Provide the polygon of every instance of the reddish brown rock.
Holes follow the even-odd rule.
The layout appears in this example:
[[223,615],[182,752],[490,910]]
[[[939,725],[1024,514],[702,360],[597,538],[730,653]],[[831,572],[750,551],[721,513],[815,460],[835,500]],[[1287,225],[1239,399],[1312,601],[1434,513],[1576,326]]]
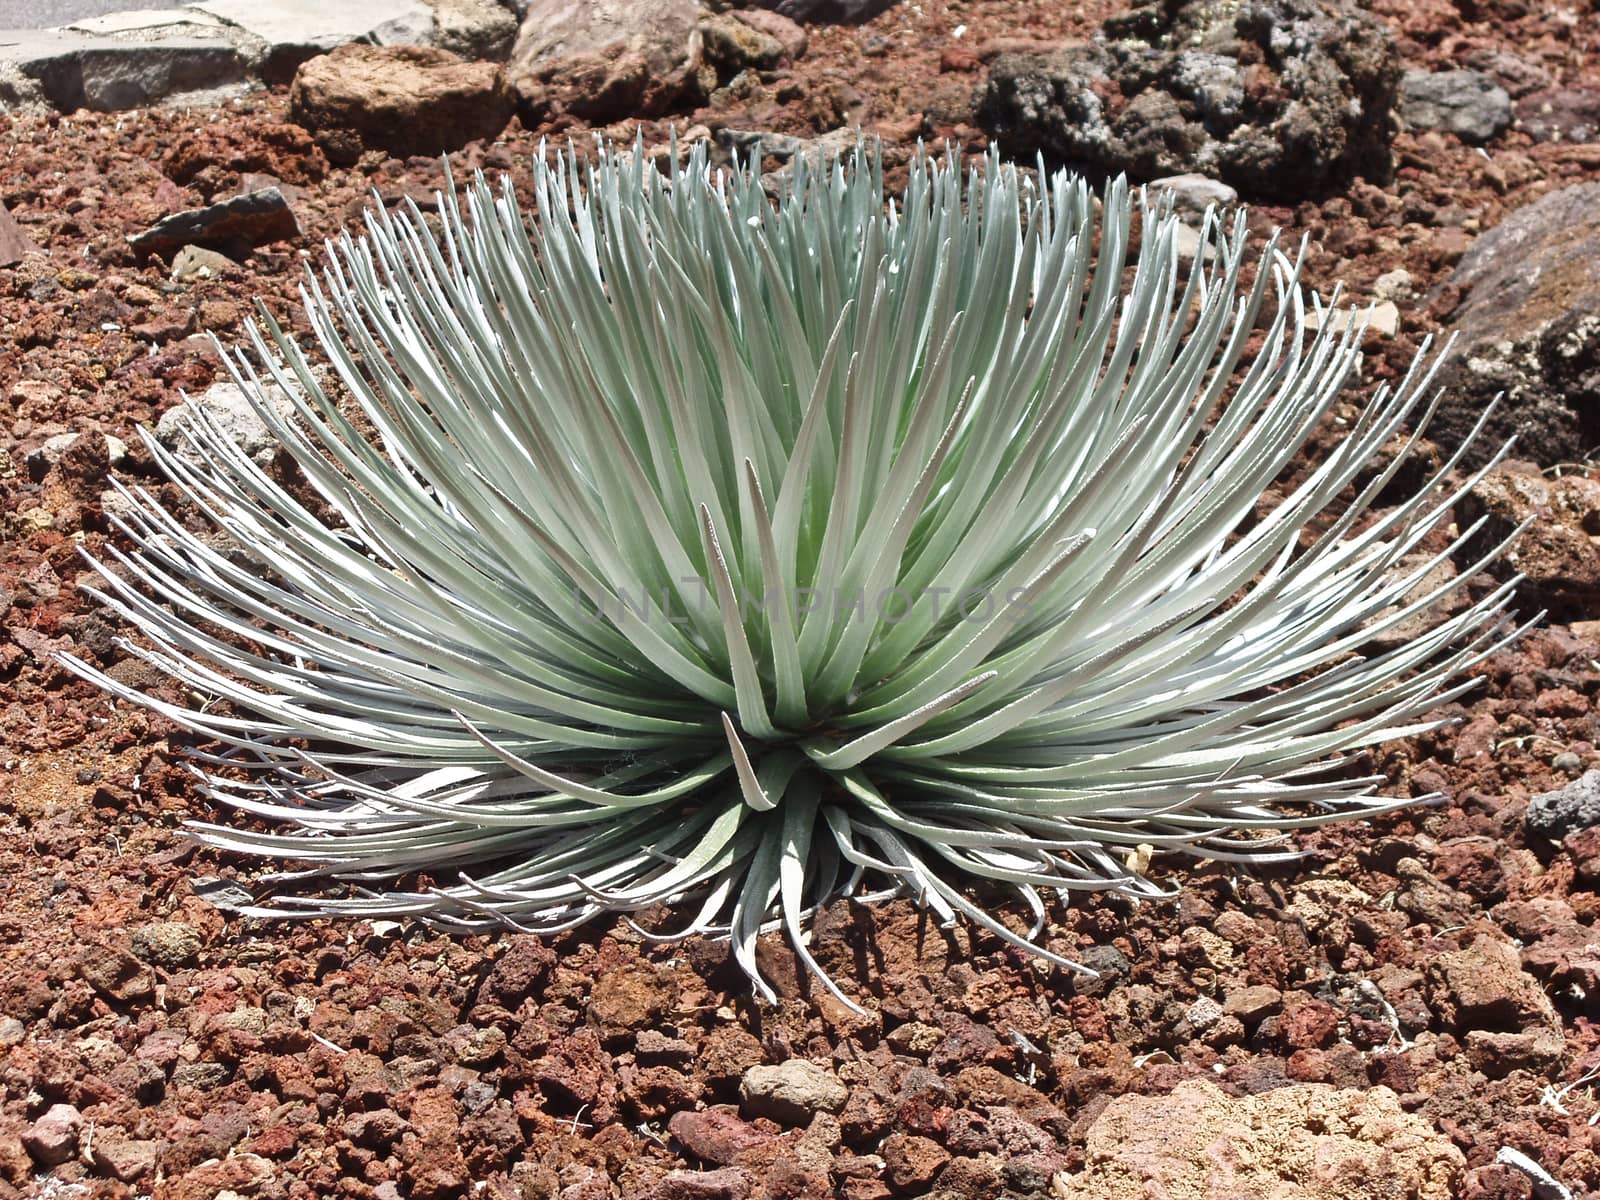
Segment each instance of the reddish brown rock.
[[546,1094],[574,1110],[580,1107],[591,1107],[594,1119],[609,1118],[615,1089],[611,1058],[602,1048],[594,1031],[581,1027],[568,1036],[552,1043],[549,1052],[531,1065],[530,1074]]
[[241,259],[254,247],[300,237],[300,225],[280,188],[270,187],[203,207],[174,213],[128,240],[137,253],[170,258],[184,247],[194,245],[214,249]]
[[666,1175],[648,1195],[648,1200],[746,1200],[754,1191],[755,1181],[750,1172],[737,1168],[724,1168],[712,1171],[673,1171]]
[[79,975],[97,991],[116,1001],[132,1001],[146,999],[153,994],[155,982],[154,973],[126,950],[99,943],[88,943],[79,952],[77,962]]
[[445,50],[418,46],[373,46],[348,44],[304,63],[296,73],[290,95],[290,118],[309,129],[331,162],[353,163],[363,150],[379,150],[400,156],[438,155],[460,148],[472,140],[497,138],[513,115],[515,103],[502,68],[490,62],[466,62]]
[[328,161],[304,126],[284,122],[222,123],[204,125],[181,136],[162,158],[162,170],[174,182],[185,185],[193,183],[208,197],[217,194],[213,189],[250,173],[264,172],[287,184],[303,187],[319,182],[328,172]]
[[879,1151],[885,1162],[884,1179],[894,1192],[901,1195],[924,1195],[951,1157],[945,1149],[929,1138],[912,1135],[894,1134],[884,1139]]
[[158,1185],[153,1192],[153,1200],[216,1200],[222,1193],[233,1193],[248,1197],[253,1196],[272,1180],[275,1173],[273,1165],[266,1159],[254,1154],[241,1154],[199,1165]]
[[154,1140],[132,1139],[115,1128],[97,1128],[93,1141],[92,1156],[97,1170],[123,1183],[132,1183],[155,1172],[162,1143]]
[[40,253],[39,248],[13,216],[8,212],[3,203],[0,203],[0,267],[10,267],[30,254]]
[[605,1038],[631,1037],[637,1030],[655,1025],[677,1002],[678,986],[674,974],[643,961],[633,961],[602,972],[594,983],[589,1006],[589,1015]]
[[714,1108],[699,1112],[679,1112],[670,1119],[668,1128],[673,1137],[694,1157],[708,1163],[731,1165],[748,1152],[770,1144],[774,1136],[741,1119],[732,1108]]
[[1516,1068],[1553,1062],[1566,1052],[1560,1017],[1538,982],[1524,970],[1517,948],[1486,934],[1477,937],[1467,948],[1441,955],[1432,966],[1435,1006],[1450,1020],[1466,1044],[1473,1064],[1488,1075],[1501,1076]]
[[437,1090],[429,1090],[417,1094],[412,1100],[409,1114],[412,1130],[400,1138],[400,1157],[404,1167],[404,1176],[410,1185],[409,1194],[419,1200],[450,1200],[465,1193],[469,1182],[469,1170],[459,1147],[461,1112],[459,1104],[447,1093]]
[[526,934],[509,939],[509,944],[496,960],[480,987],[479,1001],[498,1005],[511,1013],[546,980],[556,961],[556,953],[541,939]]
[[589,3],[585,0],[532,0],[507,67],[517,93],[523,123],[531,127],[567,115],[597,124],[629,117],[657,116],[681,106],[698,92],[701,57],[700,12],[693,0],[610,0],[606,3]]
[[66,1161],[76,1154],[84,1119],[76,1108],[67,1104],[54,1104],[23,1133],[22,1142],[28,1152],[41,1167],[50,1168]]

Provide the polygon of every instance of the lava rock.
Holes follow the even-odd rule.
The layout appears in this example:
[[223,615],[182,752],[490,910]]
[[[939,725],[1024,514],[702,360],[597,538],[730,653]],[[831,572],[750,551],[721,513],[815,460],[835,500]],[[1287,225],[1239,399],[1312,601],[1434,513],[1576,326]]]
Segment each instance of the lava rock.
[[67,1161],[76,1154],[83,1122],[82,1114],[73,1105],[58,1103],[50,1107],[24,1133],[22,1138],[24,1146],[36,1162],[47,1169]]
[[350,42],[369,42],[388,46],[427,41],[434,34],[435,12],[421,0],[341,0],[337,3],[315,0],[200,0],[194,7],[239,31],[253,50],[254,67],[267,83],[289,83],[300,64]]
[[241,32],[252,50],[254,68],[268,84],[291,81],[297,68],[309,60],[349,43],[361,42],[390,45],[427,42],[431,38],[435,22],[434,12],[421,0],[339,0],[338,4],[319,0],[200,0],[193,6]]
[[0,268],[12,266],[32,254],[41,253],[38,246],[0,201]]
[[804,1059],[790,1059],[778,1065],[752,1067],[745,1072],[739,1088],[743,1111],[751,1116],[765,1116],[784,1124],[804,1125],[819,1111],[838,1113],[849,1099],[849,1088],[832,1073]]
[[120,111],[147,106],[174,95],[243,81],[247,67],[237,48],[225,38],[171,34],[154,39],[99,36],[71,30],[10,30],[0,48],[0,107],[44,102],[65,113],[84,108],[99,111]]
[[674,1114],[668,1123],[669,1132],[691,1155],[703,1161],[724,1166],[733,1164],[744,1154],[767,1145],[773,1140],[773,1135],[743,1120],[731,1108],[717,1107],[701,1111],[683,1111]]
[[716,72],[719,80],[731,79],[743,70],[773,70],[786,59],[787,53],[783,43],[777,38],[740,19],[738,13],[714,14],[701,22],[698,28],[701,36],[703,58]]
[[1493,455],[1508,436],[1518,435],[1517,455],[1543,466],[1583,460],[1591,447],[1600,442],[1600,300],[1600,275],[1592,267],[1600,258],[1600,182],[1564,187],[1520,208],[1472,243],[1444,284],[1468,293],[1452,317],[1457,342],[1436,383],[1446,395],[1428,434],[1444,451],[1454,450],[1498,393],[1505,396],[1465,461],[1479,466]]
[[428,0],[433,13],[432,44],[466,59],[504,63],[508,59],[519,30],[516,16],[495,0]]
[[1499,577],[1524,576],[1520,591],[1532,605],[1545,607],[1555,619],[1585,619],[1600,600],[1600,550],[1591,531],[1600,530],[1600,483],[1578,474],[1549,479],[1533,464],[1514,461],[1501,464],[1478,481],[1457,504],[1457,519],[1464,526],[1487,517],[1482,530],[1461,550],[1461,566],[1487,552],[1531,518],[1533,523],[1523,530],[1512,548],[1489,568]]
[[1150,190],[1171,192],[1176,212],[1199,216],[1209,207],[1225,208],[1238,202],[1238,191],[1226,184],[1198,172],[1153,179],[1148,186]]
[[114,469],[124,464],[129,448],[121,439],[111,435],[95,435],[69,432],[53,436],[25,456],[24,463],[33,482],[42,481],[50,469],[62,461],[73,448],[79,446],[80,442],[93,443],[93,451],[105,464]]
[[1578,779],[1557,790],[1541,793],[1530,799],[1524,820],[1528,831],[1554,842],[1560,842],[1571,833],[1600,825],[1600,769],[1588,771]]
[[515,1011],[523,1001],[544,984],[556,962],[556,954],[542,939],[529,935],[519,935],[512,938],[485,978],[479,993],[480,1001],[498,1005],[509,1011]]
[[1209,1081],[1190,1079],[1163,1096],[1126,1095],[1115,1098],[1087,1129],[1084,1169],[1053,1193],[1065,1200],[1116,1200],[1144,1194],[1206,1195],[1225,1179],[1219,1194],[1274,1197],[1278,1200],[1317,1200],[1330,1196],[1392,1195],[1424,1200],[1450,1200],[1453,1182],[1466,1165],[1461,1151],[1427,1119],[1403,1111],[1394,1093],[1385,1087],[1341,1090],[1322,1084],[1288,1086],[1241,1098],[1230,1098]]
[[636,961],[617,966],[600,974],[593,985],[588,1014],[605,1039],[632,1038],[636,1030],[655,1025],[677,1003],[679,988],[675,975],[668,969],[659,969],[649,962]]
[[132,935],[132,950],[135,956],[153,965],[169,969],[176,969],[193,963],[198,959],[202,946],[200,934],[193,926],[180,922],[155,922],[137,929]]
[[661,116],[697,97],[701,62],[700,9],[694,0],[609,0],[605,3],[589,3],[585,0],[531,0],[507,69],[518,97],[518,110],[525,125],[531,128],[566,114],[598,125],[623,118]]
[[[202,410],[209,420],[220,427],[241,450],[260,465],[267,466],[276,455],[280,444],[276,435],[258,413],[242,389],[230,381],[215,384],[199,397],[170,409],[158,420],[154,431],[157,441],[182,460],[197,466],[203,465],[203,454],[184,437],[184,430],[196,417],[196,410]],[[268,400],[280,415],[287,419],[293,412],[292,402],[278,387],[269,385],[265,390]]]
[[897,1195],[923,1195],[952,1157],[947,1151],[932,1139],[915,1135],[892,1134],[882,1142],[879,1151],[885,1162],[884,1179]]
[[671,1171],[647,1194],[648,1200],[745,1200],[754,1192],[755,1180],[749,1172],[739,1168],[722,1168],[712,1171]]
[[124,1002],[142,1000],[153,995],[155,981],[152,971],[126,950],[99,943],[87,943],[79,952],[77,960],[78,974],[94,989],[113,1000]]
[[92,1157],[98,1171],[124,1183],[132,1183],[141,1178],[154,1174],[163,1143],[159,1141],[130,1138],[115,1129],[100,1128],[96,1132],[92,1146]]
[[183,281],[193,278],[207,279],[219,276],[229,269],[238,269],[238,264],[232,259],[221,253],[198,246],[190,245],[181,248],[173,258],[170,273],[172,280]]
[[1401,78],[1400,112],[1407,125],[1414,129],[1436,129],[1453,134],[1469,144],[1479,144],[1489,141],[1510,126],[1513,117],[1509,94],[1486,74],[1470,70],[1437,71],[1410,71]]
[[755,0],[760,7],[772,10],[792,20],[805,24],[857,24],[866,22],[892,7],[897,0]]
[[1516,107],[1516,127],[1537,142],[1585,143],[1600,140],[1600,88],[1576,86],[1577,87],[1546,88],[1531,92],[1518,100]]
[[146,231],[128,238],[132,248],[141,255],[173,256],[185,246],[198,245],[240,257],[256,246],[301,237],[301,229],[292,209],[280,188],[270,187],[227,199],[201,208],[177,212],[162,219]]
[[1502,1076],[1514,1068],[1548,1065],[1566,1053],[1560,1017],[1539,982],[1524,970],[1516,947],[1483,933],[1463,950],[1442,954],[1431,964],[1432,1004],[1456,1029],[1466,1045],[1470,1062],[1487,1075]]
[[1350,0],[1259,0],[1234,7],[1191,0],[1173,5],[1149,4],[1107,20],[1099,41],[1069,44],[1041,53],[1003,53],[993,58],[979,104],[979,122],[1015,156],[1039,151],[1059,161],[1148,178],[1200,171],[1257,198],[1299,201],[1334,189],[1358,175],[1382,182],[1390,173],[1393,109],[1400,73],[1392,36],[1382,22]]
[[296,72],[290,94],[289,118],[309,129],[331,162],[353,164],[364,150],[377,150],[396,156],[435,156],[453,151],[475,140],[492,140],[501,135],[517,106],[504,71],[495,63],[465,61],[448,51],[426,46],[372,46],[349,44],[306,62]]

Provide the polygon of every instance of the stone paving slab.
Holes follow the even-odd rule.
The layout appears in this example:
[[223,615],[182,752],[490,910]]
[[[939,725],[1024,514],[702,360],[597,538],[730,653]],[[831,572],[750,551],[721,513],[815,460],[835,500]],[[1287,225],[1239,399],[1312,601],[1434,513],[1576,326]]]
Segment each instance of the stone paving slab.
[[242,33],[259,48],[258,70],[267,83],[288,82],[301,62],[354,41],[382,45],[405,44],[432,44],[433,11],[419,0],[284,0],[203,0],[188,7],[214,17]]
[[229,39],[176,33],[153,40],[131,40],[59,30],[0,31],[0,108],[42,102],[67,113],[79,107],[111,112],[151,104],[171,95],[245,82],[247,67],[237,47]]
[[450,6],[446,0],[199,0],[191,4],[86,17],[55,29],[0,30],[0,110],[41,103],[65,112],[81,107],[103,111],[121,110],[228,87],[287,82],[302,62],[346,43],[433,45],[436,27],[435,6]]

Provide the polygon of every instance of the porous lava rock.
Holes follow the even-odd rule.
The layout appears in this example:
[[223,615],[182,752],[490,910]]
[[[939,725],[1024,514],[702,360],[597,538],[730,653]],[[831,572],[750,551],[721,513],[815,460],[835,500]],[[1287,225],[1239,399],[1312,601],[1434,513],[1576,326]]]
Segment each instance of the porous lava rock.
[[290,95],[290,118],[310,130],[330,161],[348,165],[365,150],[378,150],[398,156],[437,155],[455,150],[474,140],[497,138],[515,113],[515,103],[504,71],[492,62],[468,62],[443,49],[415,45],[378,46],[347,44],[303,64],[296,73]]
[[1451,316],[1456,345],[1439,378],[1447,394],[1428,435],[1445,449],[1455,449],[1496,396],[1502,397],[1483,436],[1468,450],[1468,463],[1481,464],[1512,434],[1517,434],[1517,456],[1546,467],[1583,460],[1600,439],[1600,270],[1600,183],[1585,183],[1558,189],[1519,209],[1473,242],[1445,284],[1466,294]]
[[657,116],[676,109],[695,95],[701,61],[700,8],[690,0],[531,0],[508,66],[524,124],[530,127],[564,115],[598,124],[628,117]]
[[1123,1200],[1127,1197],[1160,1195],[1175,1200],[1196,1200],[1224,1196],[1270,1196],[1277,1200],[1366,1200],[1375,1196],[1409,1200],[1448,1200],[1465,1160],[1460,1151],[1421,1117],[1404,1112],[1390,1088],[1338,1089],[1321,1083],[1289,1086],[1232,1099],[1207,1080],[1186,1080],[1164,1096],[1125,1095],[1114,1098],[1087,1130],[1085,1169],[1054,1192],[1065,1200]]
[[1100,172],[1125,172],[1142,179],[1196,171],[1224,181],[1249,198],[1297,200],[1329,191],[1359,175],[1379,182],[1389,177],[1394,104],[1400,73],[1392,36],[1380,19],[1348,0],[1260,0],[1231,6],[1193,0],[1177,4],[1147,4],[1107,20],[1093,41],[1066,44],[1041,53],[1006,53],[994,57],[979,100],[978,119],[1013,156],[1041,151],[1050,159]]

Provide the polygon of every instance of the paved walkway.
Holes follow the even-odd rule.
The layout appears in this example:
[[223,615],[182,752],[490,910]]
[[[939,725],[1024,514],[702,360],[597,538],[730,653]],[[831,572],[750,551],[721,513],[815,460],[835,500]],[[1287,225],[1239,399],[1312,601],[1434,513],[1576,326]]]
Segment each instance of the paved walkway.
[[0,0],[0,29],[49,28],[93,16],[122,11],[159,9],[179,6],[184,0]]

